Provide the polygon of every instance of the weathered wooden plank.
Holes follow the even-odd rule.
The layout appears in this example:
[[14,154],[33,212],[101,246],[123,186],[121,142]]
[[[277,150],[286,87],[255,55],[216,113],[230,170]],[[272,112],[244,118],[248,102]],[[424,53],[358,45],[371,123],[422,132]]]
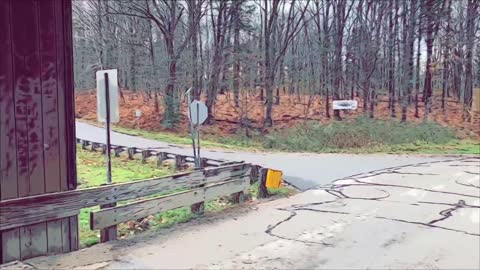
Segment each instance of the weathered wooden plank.
[[14,228],[1,232],[2,236],[2,242],[0,243],[1,247],[1,258],[0,263],[8,262],[13,260],[20,259],[20,229],[18,228]]
[[[23,55],[21,55],[24,65],[24,73],[25,79],[30,80],[32,84],[26,84],[21,87],[25,87],[25,98],[28,114],[27,122],[28,126],[27,131],[29,167],[28,175],[30,188],[28,196],[45,193],[45,182],[43,128],[43,122],[42,113],[43,103],[42,99],[43,95],[41,69],[41,63],[40,33],[38,28],[34,31],[17,36],[18,41],[24,43],[21,45],[16,43],[16,47],[21,46],[24,48]],[[24,17],[22,23],[26,25],[27,29],[35,29],[35,27],[44,27],[40,15],[42,5],[33,5],[29,3],[32,7],[32,17],[27,19]],[[25,42],[31,44],[26,46]],[[17,85],[23,84],[19,82]]]
[[55,254],[63,252],[62,233],[62,220],[60,219],[58,220],[48,221],[47,224],[47,252],[50,254]]
[[79,238],[78,221],[78,217],[76,214],[75,216],[71,216],[69,217],[70,229],[70,240],[69,238],[70,244],[70,251],[74,251],[79,249]]
[[213,199],[219,197],[242,191],[249,186],[249,178],[244,177],[223,183],[214,184],[209,186],[192,190],[164,196],[157,198],[140,201],[112,208],[103,209],[95,212],[91,212],[91,229],[100,229],[117,224],[131,220],[134,220],[158,213],[193,204]]
[[11,24],[11,3],[8,1],[0,1],[0,50],[2,53],[2,61],[0,61],[0,150],[0,199],[9,199],[18,197],[17,178],[17,171],[16,132],[15,121],[13,76],[12,72],[13,68],[12,55]]
[[71,190],[77,188],[76,169],[75,120],[74,86],[73,75],[73,53],[72,30],[72,5],[71,1],[65,1],[55,2],[55,14],[56,21],[55,26],[57,55],[57,82],[58,104],[59,138],[60,144],[60,160],[61,180],[62,190]]
[[[110,241],[118,239],[117,238],[117,227],[116,225],[112,225],[101,229],[100,232],[100,242],[102,243]],[[100,209],[109,209],[117,206],[116,205],[115,203],[111,203],[113,204],[102,205],[101,204]],[[92,226],[91,223],[90,226]]]
[[29,224],[65,217],[72,212],[88,207],[116,202],[180,189],[197,187],[203,184],[225,181],[250,174],[250,164],[237,164],[231,166],[208,169],[200,171],[181,173],[170,176],[105,186],[85,189],[46,194],[22,198],[0,201],[0,230],[3,230]]
[[[60,164],[59,128],[58,91],[57,84],[59,75],[62,76],[65,74],[57,74],[57,51],[56,49],[57,35],[62,35],[50,29],[55,29],[56,21],[55,5],[53,1],[49,1],[42,5],[38,5],[39,11],[38,11],[40,23],[39,31],[40,37],[39,43],[41,55],[41,74],[40,74],[42,94],[43,133],[45,180],[45,192],[57,192],[62,190],[62,185],[66,191],[67,182],[65,178],[63,186],[61,182],[60,171]],[[47,229],[47,253],[54,254],[63,252],[63,234],[62,219],[57,220],[48,221],[46,225]]]
[[42,222],[37,224],[26,226],[20,228],[20,236],[21,260],[23,260],[46,254],[47,252],[47,233],[46,222]]
[[62,223],[62,252],[69,252],[70,250],[70,223],[69,219],[71,218],[62,218],[64,219],[60,219]]
[[[30,191],[29,174],[29,158],[28,135],[28,117],[29,113],[28,104],[31,97],[31,88],[29,84],[25,82],[27,78],[33,79],[34,77],[30,68],[25,68],[25,63],[24,56],[35,52],[26,52],[26,50],[31,51],[30,47],[25,48],[17,45],[24,43],[29,44],[37,41],[33,40],[28,40],[29,30],[33,28],[31,19],[34,15],[33,5],[25,1],[11,1],[12,10],[12,14],[18,13],[24,15],[22,16],[13,16],[12,21],[13,25],[12,29],[13,55],[14,68],[13,75],[14,73],[15,104],[14,104],[17,146],[17,166],[18,192],[20,197],[28,196]],[[23,16],[30,19],[25,20]]]
[[205,183],[210,184],[208,183],[213,183],[226,181],[230,179],[246,175],[250,175],[250,169],[251,165],[243,163],[241,164],[236,164],[223,167],[219,167],[211,168],[204,169],[204,172],[206,179]]

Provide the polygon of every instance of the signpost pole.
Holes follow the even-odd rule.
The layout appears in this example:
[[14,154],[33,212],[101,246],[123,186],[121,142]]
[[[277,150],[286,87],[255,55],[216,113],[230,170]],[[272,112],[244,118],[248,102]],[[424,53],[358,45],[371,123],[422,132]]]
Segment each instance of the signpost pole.
[[197,124],[197,128],[196,126],[197,132],[197,155],[195,161],[196,167],[199,168],[201,167],[200,147],[200,127],[199,118],[200,120],[199,113],[199,103],[197,103],[197,118],[196,118],[198,123]]
[[110,140],[110,107],[109,86],[109,82],[108,73],[104,73],[105,83],[105,88],[106,110],[106,117],[105,121],[106,137],[106,148],[107,168],[107,179],[106,183],[111,185],[112,181],[111,173],[111,169]]
[[195,140],[194,127],[192,122],[191,120],[192,118],[190,105],[191,103],[191,98],[190,94],[191,88],[189,88],[186,93],[187,97],[187,103],[189,116],[190,122],[190,133],[192,141],[192,145],[194,157],[195,165],[196,168],[200,168],[199,167],[197,164],[197,158]]

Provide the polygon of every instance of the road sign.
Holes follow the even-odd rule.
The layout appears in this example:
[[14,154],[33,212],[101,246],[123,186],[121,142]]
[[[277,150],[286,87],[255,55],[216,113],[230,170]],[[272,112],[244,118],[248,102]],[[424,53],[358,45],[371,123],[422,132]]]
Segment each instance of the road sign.
[[353,110],[357,109],[358,102],[355,100],[334,100],[333,103],[333,110]]
[[135,115],[137,118],[141,117],[142,113],[142,111],[137,109],[136,111],[135,109]]
[[208,110],[204,102],[196,100],[190,103],[190,111],[189,116],[190,120],[193,125],[200,125],[204,123],[208,116]]
[[117,72],[116,68],[111,70],[101,70],[96,72],[97,92],[97,120],[100,122],[106,122],[106,106],[107,108],[106,99],[106,90],[105,73],[108,74],[109,101],[110,121],[111,123],[115,123],[119,122],[119,100],[118,87]]

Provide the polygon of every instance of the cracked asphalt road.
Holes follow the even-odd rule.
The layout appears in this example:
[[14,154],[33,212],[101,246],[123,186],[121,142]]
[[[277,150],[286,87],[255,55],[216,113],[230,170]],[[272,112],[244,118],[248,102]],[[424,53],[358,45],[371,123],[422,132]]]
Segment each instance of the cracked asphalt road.
[[374,269],[480,269],[480,157],[445,157],[438,160],[433,160],[344,177],[324,186],[309,190],[288,198],[257,204],[245,205],[218,217],[206,217],[164,233],[152,233],[106,244],[101,244],[85,250],[63,255],[34,259],[28,262],[39,268],[79,267],[93,269],[145,269],[149,268],[188,269],[351,269],[367,268]]

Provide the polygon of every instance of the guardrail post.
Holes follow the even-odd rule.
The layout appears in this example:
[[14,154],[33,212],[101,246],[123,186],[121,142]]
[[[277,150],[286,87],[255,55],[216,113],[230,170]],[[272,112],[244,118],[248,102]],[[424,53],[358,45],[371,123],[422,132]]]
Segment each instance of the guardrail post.
[[150,155],[151,154],[149,150],[142,150],[141,155],[141,163],[146,163],[146,160]]
[[269,194],[266,185],[266,180],[268,169],[266,168],[261,168],[259,172],[259,187],[258,194],[259,198],[264,198],[268,197]]
[[116,146],[114,150],[114,155],[115,157],[119,157],[121,152],[123,151],[123,148],[120,146]]
[[204,168],[208,166],[208,159],[206,158],[201,158],[200,162],[201,166],[201,168]]
[[175,166],[177,170],[181,170],[183,165],[184,165],[186,161],[186,157],[181,155],[176,155],[175,158]]
[[102,154],[106,154],[107,150],[107,145],[103,144],[102,147]]
[[199,215],[203,215],[204,213],[204,202],[201,202],[191,205],[191,210],[192,214]]
[[[100,230],[100,242],[102,243],[114,240],[118,239],[117,238],[117,225],[112,225],[114,226],[107,227],[103,229]],[[100,205],[100,209],[110,208],[111,207],[115,207],[116,205],[116,203],[112,203],[110,204]],[[94,221],[92,220],[94,219],[90,218],[91,221]]]
[[127,148],[128,156],[129,159],[132,160],[133,160],[133,156],[134,156],[136,152],[136,148],[134,147],[130,147],[132,148]]
[[259,180],[259,171],[261,167],[258,165],[252,165],[250,175],[250,184],[253,184]]
[[81,148],[82,150],[86,150],[87,148],[88,142],[86,140],[82,140],[81,143]]
[[162,152],[158,152],[160,153],[157,153],[157,167],[161,167],[162,166],[162,162],[167,159],[167,153]]
[[238,192],[231,195],[231,199],[233,203],[244,203],[245,201],[245,195],[244,191],[240,191],[242,192]]
[[91,149],[89,150],[94,151],[95,151],[97,146],[97,143],[93,142],[91,142],[90,145],[91,145]]

